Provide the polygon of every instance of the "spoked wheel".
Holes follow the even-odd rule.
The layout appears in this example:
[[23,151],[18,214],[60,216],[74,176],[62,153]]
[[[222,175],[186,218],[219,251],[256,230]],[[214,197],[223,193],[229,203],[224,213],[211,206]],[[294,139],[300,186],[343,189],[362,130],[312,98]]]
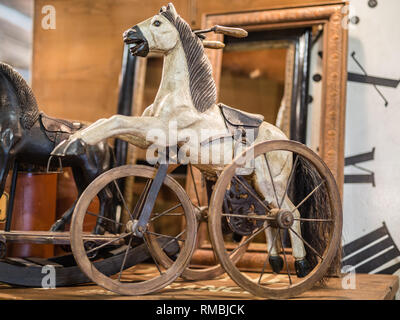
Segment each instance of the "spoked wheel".
[[[185,269],[191,257],[195,243],[196,233],[196,220],[190,200],[184,190],[177,181],[167,175],[164,180],[156,199],[153,211],[145,228],[138,233],[135,227],[140,216],[141,211],[149,194],[150,187],[156,174],[156,169],[151,167],[138,165],[134,166],[128,165],[112,169],[102,174],[91,183],[80,197],[73,215],[71,225],[71,247],[77,263],[83,272],[94,282],[107,289],[120,294],[129,295],[141,295],[150,293],[160,290],[175,280]],[[92,211],[92,204],[100,192],[104,192],[104,187],[109,187],[121,205],[121,220],[111,214],[107,214],[101,219],[98,213]],[[106,275],[96,268],[96,262],[103,257],[100,252],[105,248],[112,249],[124,253],[120,259],[112,262],[118,263],[120,272],[114,275]],[[103,221],[102,225],[106,228],[105,237],[113,232],[113,239],[102,243],[88,243],[84,240],[86,232],[85,224],[94,217]],[[133,198],[131,208],[125,199],[120,187],[127,183],[127,179],[134,179]],[[159,262],[160,257],[167,257],[172,261],[167,267]],[[153,263],[154,267],[149,271],[148,262]],[[147,264],[139,264],[144,259]],[[153,256],[156,250],[157,257]],[[126,270],[129,266],[133,267]]]
[[[208,280],[213,279],[225,273],[225,270],[219,262],[212,247],[206,246],[210,239],[198,239],[195,250],[194,251],[193,258],[182,274],[181,277],[187,280]],[[207,203],[201,203],[200,196],[196,186],[192,165],[189,164],[189,173],[191,177],[196,197],[194,205],[197,219],[197,234],[199,237],[203,227],[204,228],[208,228],[208,210]],[[235,265],[237,263],[246,251],[247,245],[244,241],[248,238],[235,235],[229,228],[225,228],[224,231],[225,232],[224,237],[230,244],[229,249],[231,254],[230,258]],[[207,266],[199,266],[197,260],[207,260],[208,264]],[[207,254],[206,259],[203,257],[201,252]],[[206,232],[202,232],[202,234],[209,234],[208,229]],[[166,264],[171,262],[165,261]]]
[[[211,198],[209,220],[210,237],[215,251],[222,265],[233,280],[244,289],[257,296],[269,298],[286,298],[298,295],[311,287],[340,264],[339,252],[342,226],[342,211],[340,197],[334,177],[326,165],[312,150],[297,142],[280,140],[259,143],[248,149],[223,171],[216,184]],[[239,269],[232,261],[224,239],[222,217],[235,222],[233,227],[243,225],[251,234],[247,237],[248,248],[257,247],[263,261],[256,272],[247,273]],[[226,190],[232,189],[232,184],[242,185],[252,195],[263,208],[262,212],[251,209],[235,214],[226,211],[223,206]],[[256,169],[246,175],[239,175],[242,168],[250,163]]]

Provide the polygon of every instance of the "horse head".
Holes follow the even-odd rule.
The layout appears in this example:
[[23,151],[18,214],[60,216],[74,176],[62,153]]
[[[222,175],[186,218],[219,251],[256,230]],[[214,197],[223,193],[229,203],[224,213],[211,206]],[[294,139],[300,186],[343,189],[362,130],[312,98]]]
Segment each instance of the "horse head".
[[179,34],[176,28],[172,23],[178,16],[178,15],[172,3],[169,3],[167,7],[162,7],[159,13],[152,17],[136,25],[124,32],[123,37],[125,43],[132,45],[130,49],[131,53],[134,55],[145,57],[150,52],[157,52],[165,54],[175,47],[179,39]]

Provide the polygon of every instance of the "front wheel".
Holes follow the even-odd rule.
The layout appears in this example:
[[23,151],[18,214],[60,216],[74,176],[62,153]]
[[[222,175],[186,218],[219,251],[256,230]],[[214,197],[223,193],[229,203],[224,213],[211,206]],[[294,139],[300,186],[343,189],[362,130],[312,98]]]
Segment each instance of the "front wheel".
[[[134,165],[126,165],[109,170],[98,177],[87,187],[79,199],[74,212],[71,223],[71,248],[77,263],[83,272],[93,281],[99,285],[118,294],[129,295],[144,295],[160,290],[175,280],[184,270],[189,262],[195,245],[196,233],[196,220],[190,200],[184,190],[177,181],[167,175],[156,200],[154,209],[141,238],[136,236],[133,231],[136,222],[140,215],[136,217],[135,212],[139,214],[147,196],[149,187],[156,175],[156,169],[148,166]],[[105,186],[112,190],[121,205],[122,213],[118,216],[127,217],[124,221],[112,213],[106,213],[102,218],[93,209],[93,204],[100,192],[104,192]],[[106,248],[115,252],[120,252],[119,258],[109,262],[118,264],[119,273],[114,275],[106,274],[96,268],[96,261],[105,257],[100,254]],[[94,218],[101,220],[106,227],[105,236],[111,239],[101,243],[84,241],[87,237],[87,222]],[[134,179],[134,189],[129,191],[137,195],[135,204],[130,209],[121,191],[120,185],[126,185],[127,179]],[[139,267],[135,262],[141,262],[140,257],[155,265],[155,271],[151,272]],[[165,266],[159,263],[159,256],[171,258],[171,265]],[[166,197],[171,208],[165,209],[157,205],[164,202]],[[123,272],[126,268],[135,265],[128,274]],[[166,224],[176,228],[164,229]],[[153,255],[156,250],[158,255]]]

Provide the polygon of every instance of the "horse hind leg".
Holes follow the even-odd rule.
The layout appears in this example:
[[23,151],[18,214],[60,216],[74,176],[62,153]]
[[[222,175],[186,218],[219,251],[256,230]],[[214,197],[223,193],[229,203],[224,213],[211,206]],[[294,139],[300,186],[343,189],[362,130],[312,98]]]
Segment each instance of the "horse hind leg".
[[289,230],[289,235],[292,246],[293,257],[295,258],[295,267],[296,273],[298,277],[305,277],[311,270],[310,265],[306,258],[306,252],[303,241],[299,237],[298,235],[301,235],[301,228],[299,219],[300,217],[300,212],[296,209],[294,205],[287,196],[286,196],[284,201],[282,205],[282,209],[287,210],[293,213],[294,219],[295,219],[291,228],[295,231],[295,233]]
[[[262,195],[265,201],[277,207],[278,205],[275,198],[273,188],[269,178],[268,168],[265,161],[259,157],[255,159],[255,173],[253,182],[259,195]],[[270,222],[266,221],[264,225],[266,227],[265,233],[269,255],[268,261],[274,273],[279,273],[282,269],[284,264],[282,257],[279,255],[280,249],[281,251],[279,229],[272,226]]]

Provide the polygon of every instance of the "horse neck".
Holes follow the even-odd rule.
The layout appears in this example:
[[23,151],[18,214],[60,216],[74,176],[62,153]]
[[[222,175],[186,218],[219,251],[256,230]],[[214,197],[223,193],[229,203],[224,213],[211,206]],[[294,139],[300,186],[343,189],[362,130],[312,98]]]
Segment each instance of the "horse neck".
[[185,53],[183,49],[182,45],[179,40],[174,49],[167,53],[164,57],[162,76],[161,82],[155,99],[154,104],[155,105],[161,104],[164,99],[166,95],[177,94],[181,97],[180,102],[181,103],[189,104],[193,107],[193,104],[190,97],[189,76]]

